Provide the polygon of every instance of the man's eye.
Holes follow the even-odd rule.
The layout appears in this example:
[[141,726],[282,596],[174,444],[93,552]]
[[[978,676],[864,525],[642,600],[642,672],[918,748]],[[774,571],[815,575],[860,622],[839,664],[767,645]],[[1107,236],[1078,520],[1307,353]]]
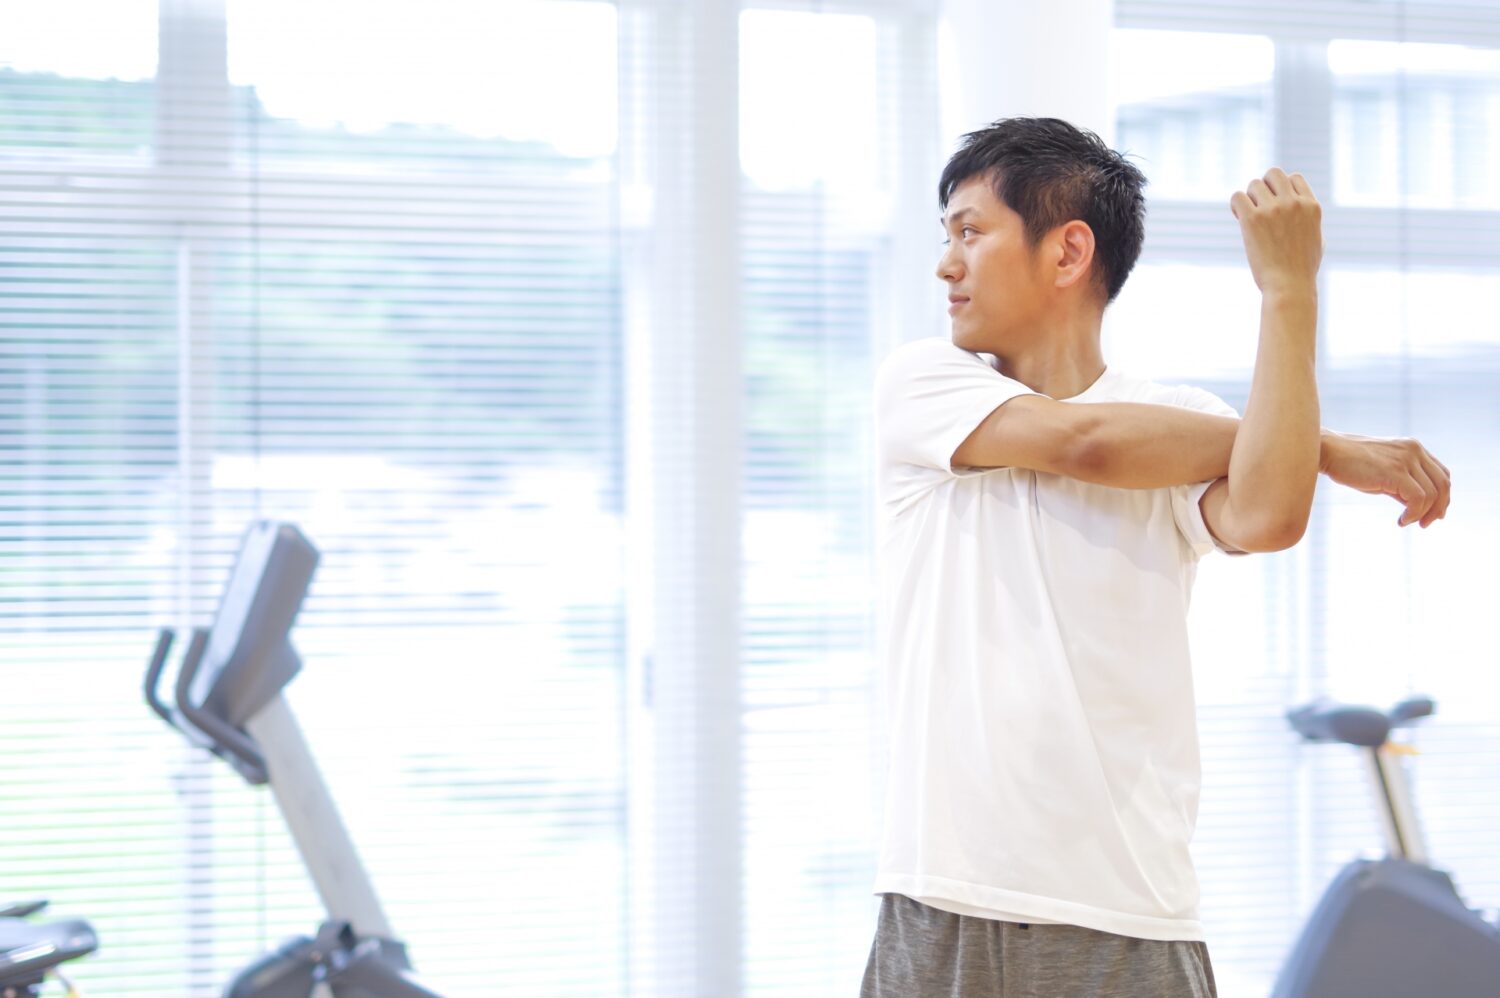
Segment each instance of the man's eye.
[[966,234],[974,228],[970,226],[964,226],[961,232],[964,234]]

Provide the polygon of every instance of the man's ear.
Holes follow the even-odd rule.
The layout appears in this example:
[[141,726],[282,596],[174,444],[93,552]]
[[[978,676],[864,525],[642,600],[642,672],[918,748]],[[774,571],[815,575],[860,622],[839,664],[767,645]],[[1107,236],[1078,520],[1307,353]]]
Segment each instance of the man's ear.
[[1071,286],[1087,278],[1090,272],[1095,249],[1094,235],[1088,225],[1080,220],[1071,220],[1053,231],[1053,241],[1056,270],[1055,286],[1062,288]]

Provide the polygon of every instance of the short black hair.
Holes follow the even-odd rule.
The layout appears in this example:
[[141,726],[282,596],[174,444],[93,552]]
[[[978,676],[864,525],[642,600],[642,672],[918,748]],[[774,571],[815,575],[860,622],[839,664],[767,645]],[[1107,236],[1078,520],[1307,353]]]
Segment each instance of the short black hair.
[[1029,245],[1034,248],[1047,232],[1075,218],[1087,224],[1095,236],[1093,277],[1108,305],[1117,296],[1139,256],[1144,238],[1145,205],[1143,173],[1093,133],[1056,118],[1015,117],[998,120],[982,129],[965,134],[957,152],[948,161],[939,181],[939,208],[945,211],[955,188],[976,176],[988,176],[998,199],[1022,218]]

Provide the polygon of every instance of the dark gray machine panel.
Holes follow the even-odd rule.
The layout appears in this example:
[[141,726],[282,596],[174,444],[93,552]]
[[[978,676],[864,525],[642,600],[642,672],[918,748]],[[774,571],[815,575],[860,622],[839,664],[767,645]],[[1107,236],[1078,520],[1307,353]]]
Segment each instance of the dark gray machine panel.
[[189,687],[190,703],[239,728],[295,676],[301,665],[289,636],[317,565],[319,553],[293,524],[264,521],[254,524],[247,533],[211,629],[203,661]]

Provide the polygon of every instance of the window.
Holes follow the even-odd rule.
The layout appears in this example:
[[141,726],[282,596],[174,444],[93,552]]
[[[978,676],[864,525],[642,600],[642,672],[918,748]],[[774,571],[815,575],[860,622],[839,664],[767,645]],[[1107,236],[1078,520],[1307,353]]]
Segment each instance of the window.
[[[1285,724],[1285,708],[1323,694],[1386,708],[1413,691],[1433,696],[1439,714],[1416,731],[1415,792],[1435,864],[1451,871],[1471,906],[1496,905],[1500,876],[1483,831],[1500,815],[1500,795],[1477,792],[1471,766],[1500,752],[1489,674],[1472,666],[1485,611],[1469,559],[1500,525],[1492,477],[1492,385],[1500,370],[1489,303],[1500,286],[1500,255],[1492,241],[1500,32],[1493,5],[1311,3],[1292,13],[1245,4],[1196,5],[1122,0],[1117,10],[1118,85],[1125,94],[1148,91],[1152,72],[1140,39],[1169,35],[1183,62],[1170,67],[1185,91],[1206,92],[1214,72],[1230,73],[1232,51],[1257,49],[1267,146],[1203,188],[1179,181],[1183,163],[1222,163],[1223,132],[1200,128],[1156,164],[1172,182],[1158,185],[1150,163],[1148,241],[1140,266],[1106,322],[1107,348],[1144,373],[1199,384],[1242,407],[1253,361],[1257,306],[1227,197],[1274,163],[1307,174],[1325,206],[1321,297],[1320,396],[1325,426],[1371,435],[1417,436],[1454,471],[1455,500],[1450,518],[1428,531],[1395,529],[1399,508],[1391,501],[1321,483],[1308,536],[1293,551],[1236,562],[1211,558],[1201,566],[1191,618],[1203,759],[1203,798],[1194,851],[1203,887],[1203,916],[1223,993],[1266,993],[1306,915],[1340,865],[1383,842],[1358,757],[1338,746],[1301,746]],[[1119,105],[1119,146],[1162,149],[1144,123],[1183,113],[1177,94],[1153,94]],[[1199,93],[1194,106],[1223,130],[1236,114]],[[1188,53],[1211,53],[1219,69],[1200,68]]]
[[876,346],[873,313],[883,299],[877,281],[894,196],[880,151],[890,139],[894,112],[880,82],[893,37],[873,16],[748,9],[740,17],[745,316],[745,426],[742,640],[744,906],[746,994],[835,994],[859,978],[871,931],[871,816],[879,801],[870,756],[872,643],[869,392]]
[[1153,197],[1219,201],[1223,191],[1256,174],[1270,147],[1270,104],[1274,49],[1266,37],[1118,28],[1111,43],[1110,102],[1116,109],[1116,147],[1130,155],[1148,178]]
[[150,157],[155,121],[157,42],[153,0],[128,0],[102,5],[86,0],[60,0],[45,6],[11,5],[0,17],[0,162],[16,161],[143,165]]
[[[246,524],[257,517],[296,520],[323,555],[294,637],[306,666],[288,693],[391,919],[425,981],[444,993],[647,994],[685,965],[700,973],[702,928],[669,911],[682,830],[706,827],[705,785],[732,785],[743,827],[715,845],[743,874],[713,889],[748,994],[828,994],[858,974],[869,941],[879,758],[870,653],[868,388],[873,364],[915,308],[904,255],[930,234],[936,146],[929,15],[889,3],[834,11],[744,9],[726,29],[740,60],[701,69],[739,104],[738,208],[727,231],[706,230],[687,214],[709,142],[682,124],[703,10],[652,1],[291,5],[227,0],[202,4],[78,3],[48,17],[0,13],[0,343],[9,390],[0,399],[10,460],[0,470],[3,640],[18,720],[0,734],[14,833],[0,872],[14,894],[51,896],[56,913],[92,920],[103,947],[75,971],[84,989],[115,995],[216,995],[251,958],[318,923],[320,907],[271,801],[161,727],[141,702],[140,679],[157,627],[206,624]],[[733,501],[742,535],[709,581],[738,580],[733,715],[738,771],[680,770],[672,750],[704,717],[670,698],[713,676],[655,627],[697,614],[700,593],[671,575],[693,523],[668,519],[680,483],[721,498],[725,487],[671,449],[724,399],[694,396],[706,359],[671,366],[677,302],[694,247],[732,245],[740,305],[723,340],[740,368]],[[695,350],[720,329],[689,329]]]
[[1500,50],[1453,45],[1334,40],[1327,49],[1334,86],[1334,199],[1341,204],[1418,208],[1496,208],[1500,202]]
[[[20,811],[0,872],[13,893],[53,897],[57,912],[90,918],[103,943],[77,976],[108,994],[219,994],[233,972],[289,935],[315,930],[321,910],[271,801],[164,729],[142,705],[140,678],[157,627],[207,623],[246,523],[264,517],[296,520],[323,555],[295,637],[307,667],[288,692],[389,913],[424,978],[441,991],[533,990],[537,983],[593,995],[618,988],[626,972],[623,720],[622,371],[614,172],[617,37],[612,6],[560,2],[506,7],[503,22],[469,4],[435,19],[429,6],[398,4],[307,12],[249,3],[183,20],[164,6],[171,45],[158,57],[155,5],[98,5],[73,12],[105,41],[99,65],[78,61],[86,46],[55,17],[5,41],[74,60],[51,67],[15,57],[0,74],[6,100],[6,228],[0,239],[0,346],[7,358],[5,471],[6,657],[26,709],[0,742]],[[598,77],[589,89],[524,93],[508,75],[568,59]],[[285,25],[323,13],[345,43],[333,49]],[[382,72],[404,54],[434,65],[427,75]],[[457,92],[493,94],[458,106]]]

